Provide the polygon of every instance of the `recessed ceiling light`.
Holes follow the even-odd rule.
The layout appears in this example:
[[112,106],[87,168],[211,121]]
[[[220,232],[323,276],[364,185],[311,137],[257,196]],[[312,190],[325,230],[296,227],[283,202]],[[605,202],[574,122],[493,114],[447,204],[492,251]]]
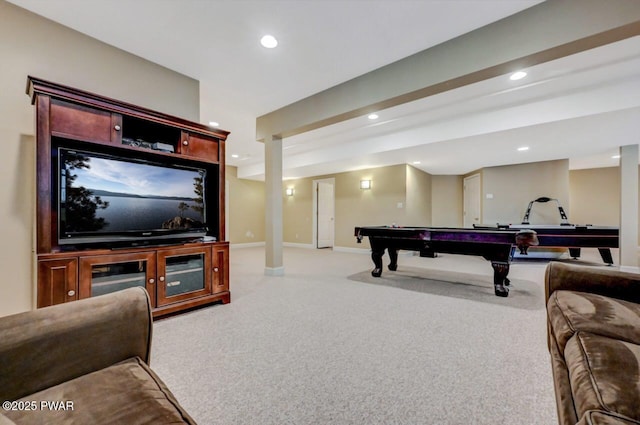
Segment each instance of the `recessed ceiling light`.
[[618,159],[622,156],[618,155],[614,155],[610,158],[614,159]]
[[510,79],[514,81],[517,80],[519,80],[525,77],[526,77],[527,73],[523,71],[518,71],[511,74]]
[[516,150],[521,151],[525,151],[529,150],[529,147],[527,146],[522,146],[524,147],[520,147]]
[[379,118],[379,116],[377,114],[373,113],[369,115],[368,114],[368,119],[371,120],[375,120]]
[[232,154],[232,156],[231,154],[232,158],[239,158],[239,155],[237,154]]
[[266,35],[261,38],[260,42],[262,46],[269,49],[274,48],[278,45],[278,41],[277,40],[274,36],[270,35]]
[[210,126],[215,127],[219,127],[220,124],[219,123],[214,121],[210,121],[209,124]]

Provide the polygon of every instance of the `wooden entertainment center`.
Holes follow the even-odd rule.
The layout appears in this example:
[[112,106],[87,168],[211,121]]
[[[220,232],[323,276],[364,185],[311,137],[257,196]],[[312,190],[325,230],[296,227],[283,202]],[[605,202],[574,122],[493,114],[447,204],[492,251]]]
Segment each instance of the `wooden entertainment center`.
[[[153,316],[157,317],[216,302],[230,303],[229,280],[229,244],[225,240],[225,143],[228,132],[80,90],[29,77],[26,91],[36,108],[37,218],[37,308],[76,300],[135,286],[145,286],[150,296],[153,308]],[[74,153],[74,149],[131,160],[143,164],[147,162],[169,167],[196,167],[207,172],[200,187],[206,186],[206,235],[192,238],[135,240],[114,244],[107,242],[73,244],[64,240],[60,218],[61,191],[65,189],[60,181],[61,153],[64,149]],[[178,207],[180,220],[186,203]]]

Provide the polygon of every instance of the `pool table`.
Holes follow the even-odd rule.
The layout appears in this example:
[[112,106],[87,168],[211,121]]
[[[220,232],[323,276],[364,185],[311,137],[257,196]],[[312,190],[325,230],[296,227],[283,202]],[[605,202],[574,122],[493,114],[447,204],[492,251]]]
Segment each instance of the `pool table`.
[[557,225],[539,224],[497,224],[496,226],[478,225],[474,225],[474,229],[495,230],[516,230],[529,229],[535,231],[538,237],[540,247],[568,248],[571,258],[580,258],[581,248],[597,248],[603,261],[609,265],[613,264],[613,260],[610,248],[619,248],[619,228],[617,227],[586,225],[562,224]]
[[355,228],[355,235],[359,244],[365,236],[369,238],[374,266],[372,273],[373,277],[380,277],[382,272],[382,258],[386,249],[390,259],[388,267],[392,271],[397,270],[398,249],[418,251],[422,257],[434,257],[438,252],[481,256],[490,262],[494,271],[494,291],[496,296],[507,297],[509,293],[509,279],[507,278],[513,253],[517,246],[521,254],[526,254],[529,247],[538,245],[538,239],[535,231],[528,229],[511,230],[505,229],[486,229],[419,227],[371,226]]

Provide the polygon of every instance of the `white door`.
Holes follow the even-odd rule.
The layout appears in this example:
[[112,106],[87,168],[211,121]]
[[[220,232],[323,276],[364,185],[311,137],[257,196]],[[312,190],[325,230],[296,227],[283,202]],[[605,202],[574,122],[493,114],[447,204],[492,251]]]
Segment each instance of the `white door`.
[[480,174],[475,174],[465,178],[463,184],[463,224],[465,228],[471,228],[475,224],[480,224],[481,210],[481,197]]
[[332,183],[322,182],[318,182],[317,191],[317,248],[328,248],[333,247],[334,241],[334,186]]

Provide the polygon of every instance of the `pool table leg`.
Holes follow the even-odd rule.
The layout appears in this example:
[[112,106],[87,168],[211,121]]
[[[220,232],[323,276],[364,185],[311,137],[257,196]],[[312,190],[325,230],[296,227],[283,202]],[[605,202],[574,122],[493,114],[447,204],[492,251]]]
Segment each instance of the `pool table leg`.
[[598,250],[600,254],[603,261],[609,266],[613,264],[613,261],[611,252],[609,248],[598,248]]
[[575,248],[568,248],[570,256],[571,257],[574,259],[576,259],[580,257],[581,253],[581,248],[577,248],[573,247]]
[[389,265],[388,266],[389,270],[394,271],[398,270],[397,269],[398,249],[392,247],[388,247],[387,250],[389,255],[390,261]]
[[373,277],[380,277],[382,272],[383,265],[382,262],[382,258],[384,254],[385,248],[384,246],[380,246],[377,244],[371,243],[371,247],[372,249],[371,253],[371,257],[374,263],[374,268],[371,273]]
[[508,263],[492,261],[491,263],[494,270],[494,287],[495,295],[502,297],[507,297],[509,293],[509,289],[507,286],[509,285],[509,281],[507,278],[510,266]]

